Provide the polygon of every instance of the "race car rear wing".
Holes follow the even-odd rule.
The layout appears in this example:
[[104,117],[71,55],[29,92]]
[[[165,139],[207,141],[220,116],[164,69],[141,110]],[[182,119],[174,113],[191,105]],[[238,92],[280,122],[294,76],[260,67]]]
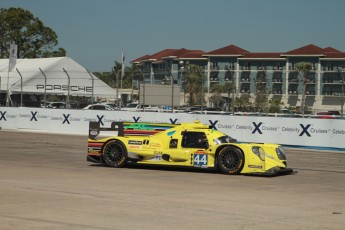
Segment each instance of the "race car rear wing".
[[151,123],[146,123],[124,122],[112,122],[110,128],[106,128],[102,127],[101,126],[99,122],[95,122],[91,121],[89,123],[89,137],[90,139],[94,139],[99,135],[101,131],[115,131],[117,132],[117,136],[148,136],[161,132],[179,125],[180,124],[173,124]]
[[110,128],[105,128],[100,126],[100,122],[96,122],[90,121],[89,124],[89,139],[96,139],[96,138],[100,133],[100,131],[116,131],[119,133],[116,135],[120,136],[124,136],[124,123],[122,122],[112,122]]

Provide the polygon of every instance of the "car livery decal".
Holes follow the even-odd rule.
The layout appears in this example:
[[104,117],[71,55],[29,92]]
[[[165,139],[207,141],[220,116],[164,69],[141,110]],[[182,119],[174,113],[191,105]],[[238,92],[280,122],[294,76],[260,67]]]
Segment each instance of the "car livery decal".
[[171,124],[159,124],[139,123],[125,123],[124,130],[124,135],[146,136],[150,136],[157,133],[164,131],[173,127],[177,125]]
[[101,151],[102,147],[104,143],[88,143],[88,153],[91,155],[99,155],[99,154]]
[[156,155],[155,156],[152,160],[155,161],[161,161],[162,159],[162,155],[160,154]]
[[200,150],[196,151],[193,155],[193,165],[194,167],[207,168],[208,162],[208,155],[205,151]]
[[173,131],[167,133],[168,136],[172,136],[176,131],[175,130]]
[[257,165],[248,165],[248,169],[249,168],[262,169],[264,167]]
[[152,161],[162,161],[163,158],[162,157],[163,153],[160,151],[154,151],[154,156],[152,156],[147,160]]
[[159,143],[152,143],[150,142],[148,146],[151,148],[160,148],[161,146],[161,144]]
[[130,140],[129,139],[128,144],[135,145],[142,145],[142,141]]

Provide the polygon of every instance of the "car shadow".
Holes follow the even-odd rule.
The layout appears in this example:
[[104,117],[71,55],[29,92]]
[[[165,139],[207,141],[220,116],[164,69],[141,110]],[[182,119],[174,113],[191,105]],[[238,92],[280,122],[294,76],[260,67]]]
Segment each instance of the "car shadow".
[[[196,168],[179,166],[153,165],[147,165],[131,164],[127,164],[124,168],[131,169],[149,170],[154,171],[167,171],[182,172],[197,173],[220,174],[215,168]],[[91,167],[102,167],[111,168],[113,167],[108,167],[102,164],[90,164]]]

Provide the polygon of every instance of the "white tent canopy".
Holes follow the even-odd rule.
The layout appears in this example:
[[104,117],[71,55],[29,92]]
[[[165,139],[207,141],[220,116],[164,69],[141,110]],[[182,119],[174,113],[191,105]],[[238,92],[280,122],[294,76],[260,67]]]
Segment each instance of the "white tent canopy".
[[18,59],[15,67],[12,71],[8,73],[9,59],[0,59],[0,92],[6,92],[8,88],[12,94],[16,94],[20,93],[27,94],[67,95],[74,96],[84,96],[115,97],[117,91],[106,84],[94,75],[90,73],[82,66],[69,57],[58,57],[54,58],[19,59]]

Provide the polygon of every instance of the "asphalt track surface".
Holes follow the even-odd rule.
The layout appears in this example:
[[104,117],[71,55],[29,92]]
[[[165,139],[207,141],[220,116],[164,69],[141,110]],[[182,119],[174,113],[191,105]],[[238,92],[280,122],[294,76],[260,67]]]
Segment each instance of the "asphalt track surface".
[[172,229],[176,230],[191,229],[210,229],[214,230],[235,229],[345,229],[345,152],[316,151],[296,149],[288,149],[289,166],[299,173],[295,174],[270,178],[253,176],[229,176],[210,171],[148,167],[133,167],[117,169],[105,167],[86,162],[87,136],[46,134],[27,132],[0,131],[0,229],[127,229]]

